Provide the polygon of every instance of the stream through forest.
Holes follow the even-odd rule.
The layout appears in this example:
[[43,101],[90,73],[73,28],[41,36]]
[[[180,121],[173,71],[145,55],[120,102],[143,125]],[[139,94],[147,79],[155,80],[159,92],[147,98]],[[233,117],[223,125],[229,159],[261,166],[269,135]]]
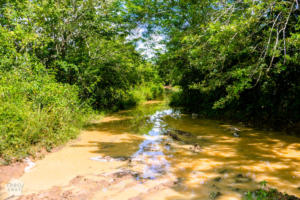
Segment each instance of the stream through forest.
[[194,114],[184,114],[179,110],[168,107],[166,101],[149,101],[135,108],[114,113],[87,126],[78,139],[71,142],[56,152],[48,154],[42,159],[37,161],[32,169],[22,175],[19,180],[24,183],[23,195],[18,199],[153,199],[241,199],[244,193],[258,188],[261,181],[267,181],[267,185],[300,198],[300,138],[279,132],[261,131],[235,124],[230,124],[218,121],[203,119]]

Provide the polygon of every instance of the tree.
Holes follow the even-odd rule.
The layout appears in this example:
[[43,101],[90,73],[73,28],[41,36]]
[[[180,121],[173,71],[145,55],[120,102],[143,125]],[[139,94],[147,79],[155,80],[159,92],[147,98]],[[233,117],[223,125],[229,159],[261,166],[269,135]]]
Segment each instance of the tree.
[[150,28],[157,25],[168,36],[167,45],[167,52],[159,57],[157,63],[161,65],[162,73],[172,74],[173,83],[181,85],[182,91],[181,97],[177,98],[177,104],[182,105],[194,111],[196,110],[212,116],[221,115],[245,120],[264,119],[274,123],[281,122],[285,124],[299,121],[299,86],[300,82],[299,75],[299,6],[297,0],[281,1],[274,0],[260,1],[244,1],[240,0],[234,1],[230,0],[224,1],[155,1],[128,1],[131,12],[141,15],[141,23],[149,24]]

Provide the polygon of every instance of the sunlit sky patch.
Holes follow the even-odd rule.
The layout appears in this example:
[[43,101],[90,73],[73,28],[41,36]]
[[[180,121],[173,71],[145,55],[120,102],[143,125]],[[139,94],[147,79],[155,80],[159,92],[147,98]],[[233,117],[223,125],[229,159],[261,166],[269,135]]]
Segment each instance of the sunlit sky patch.
[[151,36],[145,37],[144,34],[146,31],[146,29],[145,28],[140,26],[133,30],[131,35],[126,38],[131,41],[134,40],[136,41],[136,50],[142,54],[146,59],[150,59],[154,57],[155,56],[157,52],[161,52],[165,51],[165,44],[163,44],[163,42],[165,39],[164,35],[157,33],[153,33],[149,35]]

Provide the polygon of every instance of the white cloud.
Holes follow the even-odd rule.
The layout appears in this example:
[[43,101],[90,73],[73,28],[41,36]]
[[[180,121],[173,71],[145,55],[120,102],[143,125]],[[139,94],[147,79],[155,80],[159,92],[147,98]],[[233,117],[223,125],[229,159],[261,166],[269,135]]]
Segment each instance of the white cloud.
[[158,51],[161,52],[165,51],[165,45],[161,42],[165,39],[164,35],[159,34],[155,33],[151,34],[149,37],[145,38],[143,36],[143,32],[147,31],[143,27],[139,27],[133,30],[131,35],[127,37],[127,40],[131,41],[133,40],[137,40],[136,47],[137,51],[141,52],[141,53],[144,57],[149,59],[154,57],[156,52]]

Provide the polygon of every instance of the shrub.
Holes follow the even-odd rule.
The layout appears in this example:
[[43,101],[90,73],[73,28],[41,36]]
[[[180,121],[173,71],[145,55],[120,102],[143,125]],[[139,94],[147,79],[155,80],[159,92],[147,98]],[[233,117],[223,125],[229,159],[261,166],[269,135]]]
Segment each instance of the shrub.
[[49,150],[56,145],[61,144],[71,138],[74,138],[78,132],[77,130],[82,126],[87,112],[86,106],[80,105],[78,97],[78,89],[74,86],[58,83],[50,76],[46,74],[34,73],[32,70],[19,69],[7,72],[0,72],[0,156],[7,161],[14,159],[21,159],[29,154],[33,155],[36,150],[44,147]]

